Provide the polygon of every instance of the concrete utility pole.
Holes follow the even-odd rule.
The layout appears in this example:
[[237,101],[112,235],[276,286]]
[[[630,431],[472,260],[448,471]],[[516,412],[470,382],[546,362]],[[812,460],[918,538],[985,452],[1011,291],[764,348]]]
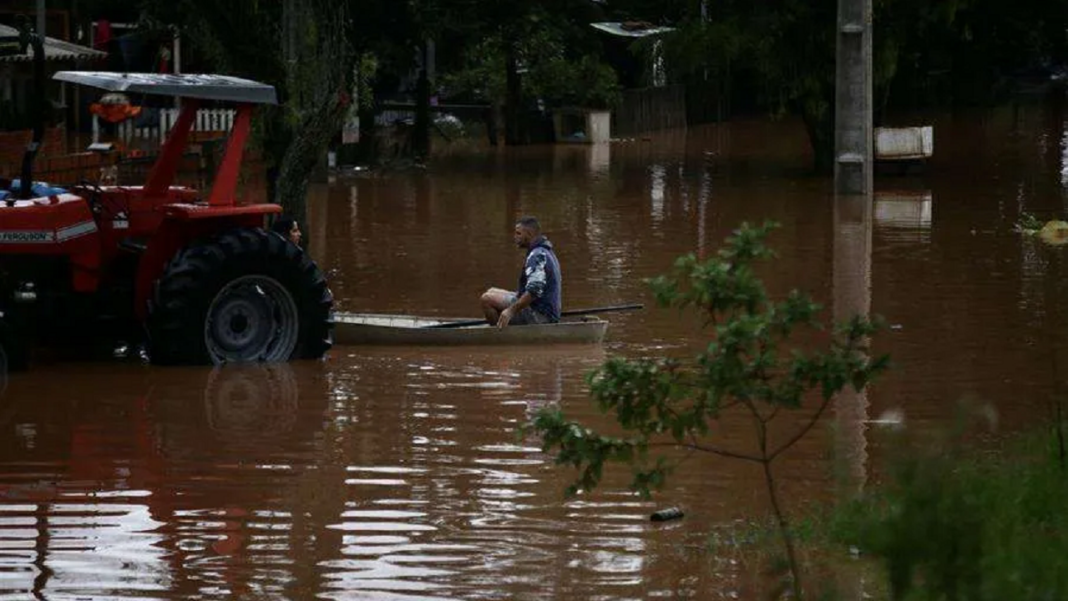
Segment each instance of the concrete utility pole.
[[871,194],[873,183],[873,150],[872,31],[872,0],[838,0],[835,141],[835,189],[838,194],[854,195]]

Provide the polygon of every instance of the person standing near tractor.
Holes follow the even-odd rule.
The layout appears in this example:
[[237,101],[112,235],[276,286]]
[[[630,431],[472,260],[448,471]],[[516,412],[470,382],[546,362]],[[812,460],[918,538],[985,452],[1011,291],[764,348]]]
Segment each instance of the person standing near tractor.
[[302,237],[302,233],[296,220],[286,215],[280,215],[271,226],[271,230],[299,247]]

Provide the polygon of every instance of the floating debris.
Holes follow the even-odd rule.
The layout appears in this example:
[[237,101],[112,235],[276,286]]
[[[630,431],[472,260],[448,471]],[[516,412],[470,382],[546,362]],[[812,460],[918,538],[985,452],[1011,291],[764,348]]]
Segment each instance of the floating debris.
[[656,511],[650,517],[651,521],[657,522],[660,521],[667,521],[681,518],[685,515],[680,508],[672,507]]
[[882,427],[893,430],[899,430],[905,427],[905,413],[899,409],[893,408],[882,412],[876,419],[867,420],[868,424]]
[[1051,220],[1044,223],[1033,215],[1024,212],[1015,225],[1014,231],[1029,236],[1036,236],[1045,243],[1052,246],[1060,246],[1068,244],[1068,222],[1060,220]]
[[1058,246],[1068,244],[1068,222],[1055,220],[1046,223],[1038,233],[1039,238],[1044,242],[1051,245]]

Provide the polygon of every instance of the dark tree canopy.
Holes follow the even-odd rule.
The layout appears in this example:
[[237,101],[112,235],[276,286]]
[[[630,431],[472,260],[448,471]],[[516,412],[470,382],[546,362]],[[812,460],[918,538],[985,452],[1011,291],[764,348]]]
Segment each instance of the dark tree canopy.
[[[837,0],[785,0],[773,3],[736,0],[544,0],[518,3],[494,0],[350,0],[326,4],[346,6],[349,68],[364,85],[359,100],[364,111],[371,111],[374,98],[399,90],[403,81],[419,81],[407,88],[426,111],[427,95],[435,94],[494,105],[512,143],[521,142],[517,120],[538,101],[547,108],[571,104],[613,106],[623,85],[643,85],[646,80],[637,73],[654,50],[653,40],[613,40],[588,26],[593,20],[640,21],[677,28],[660,39],[668,81],[714,90],[715,94],[691,95],[691,102],[726,102],[735,111],[796,115],[806,123],[818,167],[828,167],[832,143]],[[1009,3],[992,0],[873,0],[876,121],[893,109],[995,102],[1025,78],[1040,79],[1068,60],[1068,0],[1021,0]],[[213,65],[281,85],[286,76],[278,46],[284,2],[253,0],[140,0],[139,7],[158,22],[180,25]],[[131,3],[118,0],[83,0],[81,12],[129,10]],[[435,42],[436,73],[420,73],[428,40]]]

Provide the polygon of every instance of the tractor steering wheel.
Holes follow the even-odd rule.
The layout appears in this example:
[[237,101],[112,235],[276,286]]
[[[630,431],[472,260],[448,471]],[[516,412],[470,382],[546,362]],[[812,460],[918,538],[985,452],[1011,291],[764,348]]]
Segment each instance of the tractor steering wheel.
[[79,187],[80,186],[91,188],[98,194],[102,194],[103,190],[97,183],[87,179],[82,178],[78,183]]
[[90,192],[86,195],[86,199],[90,206],[90,207],[95,213],[98,207],[103,207],[103,190],[98,184],[87,179],[81,179],[78,183],[79,187],[85,188]]

